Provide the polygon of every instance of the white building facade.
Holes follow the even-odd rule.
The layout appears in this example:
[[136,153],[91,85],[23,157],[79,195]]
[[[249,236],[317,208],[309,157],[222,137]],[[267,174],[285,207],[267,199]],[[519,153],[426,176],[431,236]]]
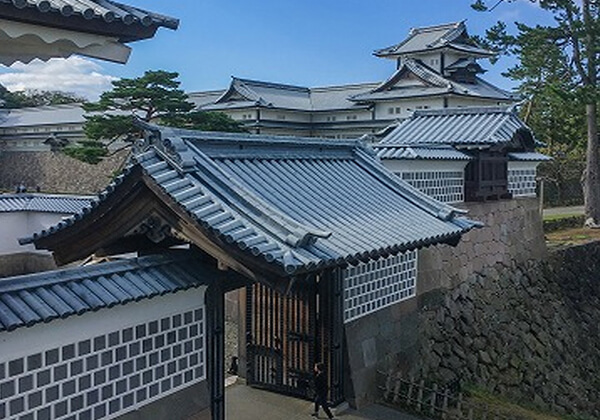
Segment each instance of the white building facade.
[[515,96],[490,84],[479,77],[484,71],[477,60],[492,57],[493,53],[479,47],[470,39],[464,21],[451,24],[412,29],[407,38],[397,45],[375,51],[375,56],[396,62],[396,70],[388,80],[382,82],[342,85],[312,88],[238,78],[234,77],[228,89],[191,93],[190,98],[202,110],[223,112],[235,120],[242,122],[250,132],[263,134],[309,136],[331,138],[352,138],[377,135],[380,131],[399,121],[407,118],[416,110],[474,106],[509,105],[518,100]]

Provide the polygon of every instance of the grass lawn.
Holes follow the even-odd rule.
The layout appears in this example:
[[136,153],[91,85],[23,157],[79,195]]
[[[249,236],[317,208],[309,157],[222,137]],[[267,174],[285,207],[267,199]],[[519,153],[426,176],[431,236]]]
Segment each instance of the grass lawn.
[[560,416],[553,414],[546,413],[530,408],[515,404],[507,399],[498,397],[482,390],[476,389],[469,389],[468,392],[469,396],[466,399],[471,403],[489,407],[491,412],[497,412],[501,415],[509,418],[513,417],[521,419],[542,420],[561,420],[572,419],[572,417],[564,416]]
[[552,214],[544,215],[543,217],[543,221],[549,221],[562,219],[567,218],[576,217],[580,217],[582,213],[571,213],[569,214]]
[[576,228],[566,229],[548,233],[545,234],[548,245],[555,246],[563,246],[581,244],[600,240],[600,229],[593,229],[580,227]]

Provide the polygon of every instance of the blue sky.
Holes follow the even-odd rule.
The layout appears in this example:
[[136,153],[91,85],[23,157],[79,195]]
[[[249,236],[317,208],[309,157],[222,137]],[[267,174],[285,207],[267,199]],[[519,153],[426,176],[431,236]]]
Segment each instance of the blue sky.
[[[232,75],[248,78],[308,86],[317,86],[383,80],[395,69],[393,62],[373,57],[373,50],[395,44],[404,38],[411,27],[445,23],[466,19],[470,34],[481,34],[496,21],[536,23],[547,19],[537,6],[526,0],[501,5],[492,13],[477,13],[469,7],[471,0],[277,0],[250,1],[234,0],[122,0],[126,3],[179,18],[181,22],[178,31],[160,29],[154,39],[131,44],[134,52],[126,65],[80,60],[64,63],[54,63],[52,70],[39,63],[0,70],[0,82],[11,88],[11,74],[20,73],[20,81],[36,80],[43,86],[44,72],[48,75],[64,74],[65,86],[49,76],[51,86],[68,90],[92,77],[92,91],[106,85],[111,77],[134,77],[149,69],[162,69],[179,72],[183,89],[190,91],[226,88]],[[492,67],[487,61],[481,63],[488,71],[486,79],[504,88],[510,88],[513,84],[499,75],[509,63],[506,59]]]

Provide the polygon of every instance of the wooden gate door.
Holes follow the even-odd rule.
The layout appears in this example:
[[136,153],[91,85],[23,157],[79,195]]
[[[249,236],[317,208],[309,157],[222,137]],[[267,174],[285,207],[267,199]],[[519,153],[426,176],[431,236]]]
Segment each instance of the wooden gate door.
[[313,369],[315,362],[324,362],[327,367],[330,387],[330,401],[335,404],[343,401],[343,383],[342,354],[343,332],[341,279],[338,271],[305,277],[297,281],[295,286],[285,296],[261,284],[256,283],[247,287],[246,345],[248,366],[247,379],[248,385],[307,399],[312,398],[312,387]]
[[250,385],[302,398],[309,398],[313,367],[315,360],[316,308],[315,277],[309,277],[300,287],[296,287],[285,296],[268,287],[258,283],[248,286],[247,291],[246,343],[248,366],[247,382]]

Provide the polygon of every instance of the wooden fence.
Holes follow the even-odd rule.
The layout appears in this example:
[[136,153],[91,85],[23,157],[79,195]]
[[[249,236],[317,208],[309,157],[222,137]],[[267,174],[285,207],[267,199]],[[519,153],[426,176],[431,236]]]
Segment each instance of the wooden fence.
[[451,390],[451,387],[440,387],[436,384],[426,386],[424,380],[416,380],[412,378],[404,378],[395,372],[379,372],[384,378],[380,387],[383,393],[383,400],[390,404],[432,419],[453,420],[527,420],[527,417],[502,415],[486,404],[473,403],[465,400],[461,392]]

